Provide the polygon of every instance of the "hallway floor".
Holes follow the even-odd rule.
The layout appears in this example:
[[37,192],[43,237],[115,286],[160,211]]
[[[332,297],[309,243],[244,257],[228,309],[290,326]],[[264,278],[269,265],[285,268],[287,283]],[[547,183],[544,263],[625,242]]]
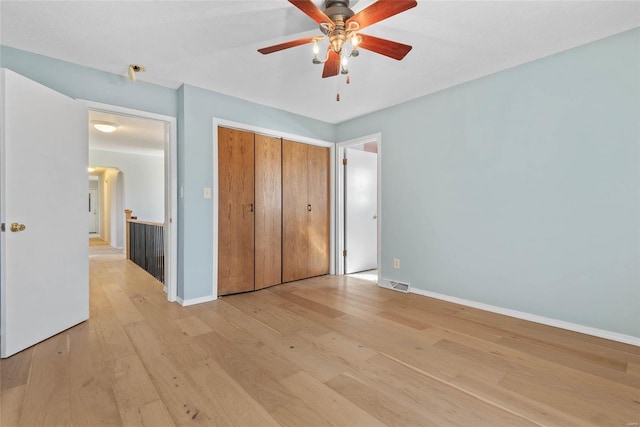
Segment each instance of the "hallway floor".
[[91,257],[109,255],[124,254],[124,250],[112,247],[108,243],[98,236],[94,236],[90,235],[89,242],[89,256]]

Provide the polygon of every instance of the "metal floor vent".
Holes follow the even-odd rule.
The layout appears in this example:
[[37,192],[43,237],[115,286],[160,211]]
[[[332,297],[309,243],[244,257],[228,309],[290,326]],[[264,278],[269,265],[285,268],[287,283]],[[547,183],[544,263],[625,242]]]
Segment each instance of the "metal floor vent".
[[404,283],[395,281],[390,281],[391,288],[398,291],[408,293],[410,288],[410,286],[408,283]]
[[401,292],[408,293],[410,292],[410,284],[402,282],[391,280],[384,278],[379,278],[378,285],[385,288]]

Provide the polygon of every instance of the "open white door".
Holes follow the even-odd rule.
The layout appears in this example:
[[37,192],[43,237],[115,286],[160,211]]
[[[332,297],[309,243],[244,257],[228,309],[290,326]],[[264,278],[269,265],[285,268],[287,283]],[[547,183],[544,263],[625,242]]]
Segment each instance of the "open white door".
[[6,227],[0,234],[0,357],[7,357],[88,319],[89,311],[87,208],[87,109],[76,101],[9,70],[0,69],[0,222]]
[[349,274],[362,271],[377,269],[377,154],[352,148],[345,148],[345,155],[347,162],[345,173],[345,247],[346,251],[345,264],[345,274]]

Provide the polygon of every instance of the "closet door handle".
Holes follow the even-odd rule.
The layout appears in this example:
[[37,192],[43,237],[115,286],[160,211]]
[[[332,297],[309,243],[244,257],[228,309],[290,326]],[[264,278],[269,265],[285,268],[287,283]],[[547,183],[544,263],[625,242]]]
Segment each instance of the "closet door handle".
[[254,212],[254,205],[252,202],[250,205],[250,212]]
[[310,213],[312,209],[311,207],[311,204],[309,204],[307,205],[307,209]]

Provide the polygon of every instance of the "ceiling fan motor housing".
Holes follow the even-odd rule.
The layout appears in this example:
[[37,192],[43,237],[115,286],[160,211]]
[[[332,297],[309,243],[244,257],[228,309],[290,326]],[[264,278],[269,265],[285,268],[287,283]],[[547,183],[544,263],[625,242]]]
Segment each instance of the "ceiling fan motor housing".
[[328,28],[324,25],[320,25],[320,30],[329,37],[329,41],[332,48],[336,53],[340,53],[348,35],[345,22],[355,14],[349,7],[349,0],[326,0],[324,13],[332,20],[334,25],[332,29]]
[[335,17],[340,16],[342,19],[342,21],[346,21],[354,15],[354,13],[349,7],[349,0],[325,0],[325,9],[324,13],[329,17],[335,22]]

